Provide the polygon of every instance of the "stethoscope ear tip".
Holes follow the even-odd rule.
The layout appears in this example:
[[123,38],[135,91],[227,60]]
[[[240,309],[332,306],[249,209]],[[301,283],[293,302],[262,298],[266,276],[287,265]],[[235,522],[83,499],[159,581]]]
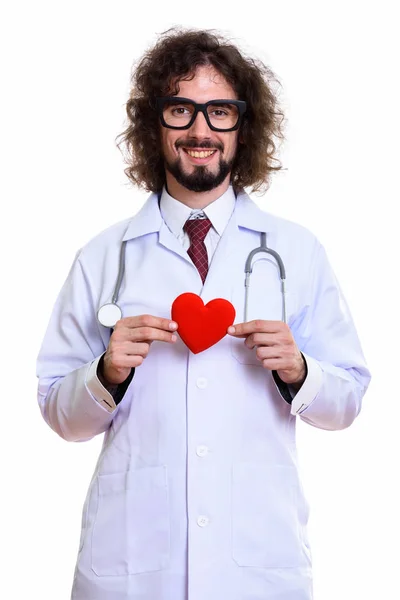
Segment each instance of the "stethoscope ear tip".
[[122,318],[122,312],[120,308],[117,304],[113,303],[108,303],[103,305],[98,309],[97,316],[99,323],[105,327],[111,328],[115,326],[117,322]]

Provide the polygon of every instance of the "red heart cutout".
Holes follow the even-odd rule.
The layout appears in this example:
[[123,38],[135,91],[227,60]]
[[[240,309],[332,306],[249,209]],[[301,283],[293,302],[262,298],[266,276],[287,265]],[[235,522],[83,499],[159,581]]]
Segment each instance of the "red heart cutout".
[[221,340],[226,335],[228,327],[233,324],[236,315],[234,307],[229,301],[219,298],[212,300],[205,305],[202,299],[197,295],[193,293],[184,293],[177,297],[173,303],[171,312],[172,318],[178,325],[178,333],[183,341],[194,354],[204,351]]

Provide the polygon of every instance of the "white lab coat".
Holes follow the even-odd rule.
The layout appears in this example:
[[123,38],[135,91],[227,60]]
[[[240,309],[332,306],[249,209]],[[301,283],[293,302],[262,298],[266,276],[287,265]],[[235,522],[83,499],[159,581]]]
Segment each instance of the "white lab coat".
[[[72,593],[73,600],[311,600],[312,596],[311,560],[306,528],[309,511],[298,476],[295,436],[296,418],[323,429],[333,430],[348,427],[358,413],[370,378],[349,312],[323,250],[315,237],[302,227],[263,212],[244,194],[239,194],[233,214],[215,252],[204,287],[198,273],[184,249],[162,221],[156,195],[152,195],[137,216],[102,232],[79,252],[55,306],[38,360],[39,404],[47,423],[66,440],[84,440],[105,432],[103,448],[85,502],[80,546]],[[260,244],[260,231],[267,231],[267,245],[280,253],[286,267],[288,322],[308,365],[308,378],[290,406],[279,393],[272,377],[241,340],[228,336],[207,351],[193,356],[180,340],[174,345],[153,342],[149,356],[137,370],[121,403],[114,409],[102,401],[102,387],[93,375],[97,361],[107,347],[110,331],[96,322],[97,307],[111,300],[117,274],[121,240],[127,240],[126,269],[119,302],[125,316],[145,313],[169,318],[172,301],[183,292],[199,293],[205,303],[216,297],[230,299],[237,311],[236,323],[244,320],[244,263],[249,252]],[[272,258],[266,255],[255,266],[251,280],[249,319],[281,319],[280,275]]]

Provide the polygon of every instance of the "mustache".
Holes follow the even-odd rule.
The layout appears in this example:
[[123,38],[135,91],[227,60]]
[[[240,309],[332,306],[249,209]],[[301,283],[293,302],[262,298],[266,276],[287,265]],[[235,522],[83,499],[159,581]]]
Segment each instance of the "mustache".
[[209,149],[213,150],[216,149],[223,152],[224,148],[222,143],[216,142],[212,142],[209,140],[198,141],[192,138],[192,139],[186,141],[184,140],[179,140],[175,142],[175,146],[177,149],[181,147],[188,148],[196,148]]

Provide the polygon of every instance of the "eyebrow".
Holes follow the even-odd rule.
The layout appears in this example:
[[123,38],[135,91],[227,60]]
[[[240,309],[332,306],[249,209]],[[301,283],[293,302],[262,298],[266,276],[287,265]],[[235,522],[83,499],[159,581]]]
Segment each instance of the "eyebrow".
[[232,104],[227,102],[220,102],[217,100],[212,100],[208,102],[211,103],[213,103],[214,102],[218,104],[218,106],[224,107],[228,107],[232,106]]
[[184,97],[174,96],[166,97],[166,102],[168,97],[169,102],[181,103],[183,104],[189,102],[196,104],[203,105],[213,103],[217,103],[220,105],[224,105],[228,106],[232,103],[239,101],[236,99],[216,98],[203,102],[197,102],[196,100]]

